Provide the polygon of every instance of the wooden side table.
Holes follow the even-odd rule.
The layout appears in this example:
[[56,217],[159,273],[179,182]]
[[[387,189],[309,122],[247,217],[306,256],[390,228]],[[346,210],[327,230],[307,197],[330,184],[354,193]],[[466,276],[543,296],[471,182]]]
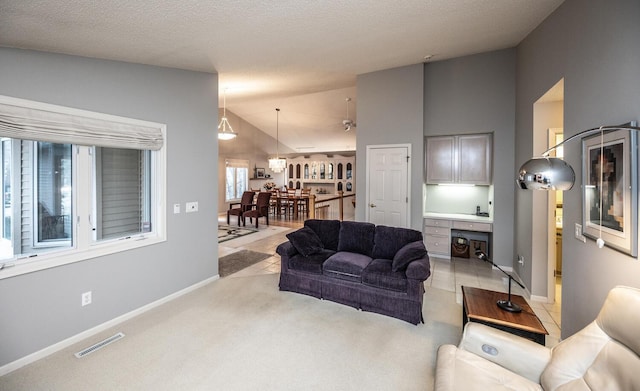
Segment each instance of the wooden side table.
[[511,301],[522,307],[522,312],[516,313],[505,311],[499,308],[496,303],[499,300],[507,300],[507,293],[498,292],[475,288],[462,286],[463,302],[463,327],[469,321],[477,322],[526,338],[545,346],[545,336],[549,334],[540,320],[522,296],[511,294]]

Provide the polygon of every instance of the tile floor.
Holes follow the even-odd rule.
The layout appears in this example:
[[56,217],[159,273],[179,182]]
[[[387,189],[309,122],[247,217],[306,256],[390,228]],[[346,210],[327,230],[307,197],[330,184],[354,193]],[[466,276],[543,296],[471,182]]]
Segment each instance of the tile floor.
[[[432,274],[425,284],[434,288],[455,292],[457,301],[460,305],[462,301],[461,286],[469,286],[497,291],[507,292],[507,278],[497,269],[493,270],[491,265],[476,258],[455,258],[448,260],[431,257]],[[275,252],[276,246],[287,240],[285,234],[302,226],[302,221],[275,219],[269,227],[260,225],[260,231],[265,233],[261,236],[256,236],[250,240],[241,238],[224,242],[219,245],[219,257],[243,249],[272,254],[272,256],[262,261],[229,276],[226,278],[235,278],[251,275],[280,273],[280,258]],[[561,288],[558,280],[556,291],[557,303],[549,304],[528,300],[529,304],[543,323],[549,334],[546,338],[546,345],[551,348],[560,341]],[[511,293],[526,296],[521,288],[513,283]],[[226,216],[220,216],[219,223],[226,223]],[[249,234],[247,238],[259,234]],[[277,232],[269,233],[270,228]]]
[[[431,257],[432,274],[425,284],[430,287],[456,292],[456,300],[460,305],[462,301],[462,286],[470,286],[490,290],[504,292],[508,292],[508,279],[504,274],[487,263],[476,258],[454,258],[449,260]],[[561,324],[560,320],[561,306],[561,287],[559,278],[556,285],[556,293],[557,303],[549,304],[535,301],[527,300],[529,304],[550,334],[546,338],[546,347],[553,347],[560,341],[560,334]],[[526,297],[525,291],[516,284],[512,284],[512,293]]]

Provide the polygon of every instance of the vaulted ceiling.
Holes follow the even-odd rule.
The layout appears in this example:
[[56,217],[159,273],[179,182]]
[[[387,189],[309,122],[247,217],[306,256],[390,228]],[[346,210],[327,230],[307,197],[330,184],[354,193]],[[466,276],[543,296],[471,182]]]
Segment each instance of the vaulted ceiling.
[[280,141],[294,150],[308,152],[353,151],[358,128],[345,132],[342,121],[346,119],[346,98],[350,97],[349,118],[357,123],[355,76],[365,73],[424,62],[426,56],[435,61],[515,46],[561,4],[563,0],[403,0],[392,1],[352,0],[299,1],[229,0],[208,1],[186,0],[128,0],[76,1],[2,0],[0,4],[0,46],[39,50],[207,72],[218,72],[221,107],[222,91],[226,89],[227,109],[275,138],[275,107],[281,108],[279,133]]

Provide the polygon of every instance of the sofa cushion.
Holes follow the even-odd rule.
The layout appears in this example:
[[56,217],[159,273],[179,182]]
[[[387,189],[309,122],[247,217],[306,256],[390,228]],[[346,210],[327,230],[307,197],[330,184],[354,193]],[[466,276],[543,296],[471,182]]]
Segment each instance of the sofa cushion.
[[375,225],[371,223],[348,221],[343,221],[340,225],[338,249],[339,252],[343,251],[362,254],[364,255],[371,256],[374,244],[374,239]]
[[410,263],[414,260],[421,258],[427,254],[426,248],[421,240],[409,243],[405,245],[397,252],[393,258],[392,266],[392,270],[395,272],[404,271]]
[[392,271],[392,261],[387,259],[375,259],[362,271],[361,279],[363,284],[384,289],[402,292],[407,292],[407,278],[403,272],[396,272]]
[[340,220],[331,220],[309,219],[304,222],[304,226],[312,229],[318,236],[322,242],[325,249],[337,251],[338,247],[340,227]]
[[360,282],[362,272],[369,264],[372,260],[369,256],[357,253],[342,251],[334,254],[325,261],[323,265],[323,274],[337,278],[352,281]]
[[310,255],[306,257],[300,254],[295,255],[288,259],[288,265],[289,269],[307,272],[317,274],[322,274],[323,267],[323,263],[330,257],[335,254],[335,251],[323,249],[318,252]]
[[300,229],[290,233],[286,234],[286,236],[299,253],[304,256],[308,256],[319,252],[324,249],[323,243],[315,232],[311,228],[307,227],[304,227]]
[[393,259],[394,255],[406,244],[416,241],[421,241],[423,238],[421,232],[416,230],[406,228],[392,227],[380,225],[375,227],[374,246],[372,254],[372,258]]

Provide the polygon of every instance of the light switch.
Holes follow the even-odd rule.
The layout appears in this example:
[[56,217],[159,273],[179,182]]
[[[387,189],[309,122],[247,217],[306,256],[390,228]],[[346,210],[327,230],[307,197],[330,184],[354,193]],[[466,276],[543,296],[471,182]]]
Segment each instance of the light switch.
[[187,202],[186,205],[186,213],[197,212],[198,210],[198,202]]
[[179,214],[180,212],[180,204],[178,203],[176,204],[174,204],[173,209],[173,213],[175,214]]

